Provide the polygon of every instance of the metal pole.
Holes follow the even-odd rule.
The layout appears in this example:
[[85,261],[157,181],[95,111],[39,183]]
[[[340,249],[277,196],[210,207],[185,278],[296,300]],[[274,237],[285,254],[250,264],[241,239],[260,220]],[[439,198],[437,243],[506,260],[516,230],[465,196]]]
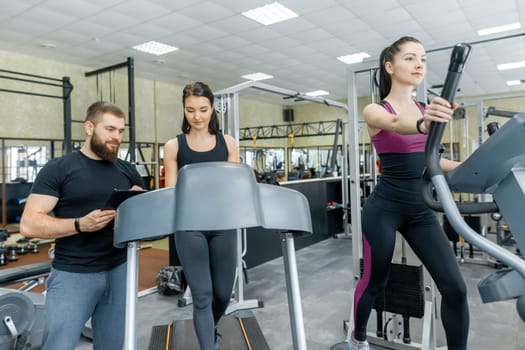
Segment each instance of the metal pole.
[[5,160],[6,154],[5,149],[5,139],[2,139],[1,143],[2,159],[2,195],[1,199],[2,207],[2,227],[6,227],[7,223],[7,196],[6,192],[7,188],[6,183],[6,170],[5,166],[6,162]]
[[293,234],[289,232],[285,232],[281,234],[281,243],[287,288],[288,302],[291,326],[293,347],[294,350],[307,350],[304,326],[299,283],[297,269]]
[[138,288],[138,244],[137,240],[132,242],[128,242],[127,247],[126,292],[126,314],[125,325],[124,346],[124,350],[137,350],[136,335],[136,318],[137,310]]
[[134,61],[132,57],[128,57],[127,61],[128,73],[128,91],[129,113],[129,140],[130,162],[133,163],[136,161],[136,146],[135,123],[135,104],[134,81]]
[[360,278],[360,274],[359,267],[362,254],[361,209],[360,186],[359,151],[358,139],[359,135],[358,125],[359,121],[357,87],[356,73],[353,70],[348,73],[348,99],[350,107],[348,111],[349,139],[350,151],[349,163],[350,173],[350,195],[352,231],[352,251],[354,271],[354,283],[356,284]]
[[72,124],[71,109],[71,94],[73,87],[70,81],[70,77],[63,77],[62,81],[63,91],[63,103],[64,125],[64,136],[63,153],[66,154],[72,152],[72,132],[71,128]]
[[347,136],[346,136],[348,125],[347,123],[344,123],[341,129],[343,150],[342,173],[342,197],[343,217],[343,221],[344,237],[350,237],[350,232],[348,220],[348,212],[349,194],[348,183],[349,179],[348,172],[348,157]]

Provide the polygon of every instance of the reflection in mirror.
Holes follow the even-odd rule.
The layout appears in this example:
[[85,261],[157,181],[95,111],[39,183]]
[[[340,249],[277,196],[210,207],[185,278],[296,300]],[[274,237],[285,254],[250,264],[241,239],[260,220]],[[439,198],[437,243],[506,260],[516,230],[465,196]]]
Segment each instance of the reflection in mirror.
[[40,170],[45,164],[50,157],[50,143],[46,141],[20,140],[4,140],[4,151],[1,156],[5,158],[2,163],[4,168],[3,172],[6,182],[27,182],[32,183]]
[[285,162],[284,157],[284,149],[280,148],[266,148],[268,149],[259,148],[255,149],[251,148],[241,148],[240,152],[241,156],[241,161],[250,166],[260,173],[265,173],[275,171],[284,171],[284,166]]

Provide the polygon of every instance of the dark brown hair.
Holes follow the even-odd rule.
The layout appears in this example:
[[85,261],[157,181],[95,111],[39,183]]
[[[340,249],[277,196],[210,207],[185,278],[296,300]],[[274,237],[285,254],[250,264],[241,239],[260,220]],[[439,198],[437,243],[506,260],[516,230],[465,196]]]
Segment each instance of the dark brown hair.
[[112,103],[104,101],[98,101],[91,104],[88,108],[86,114],[85,121],[91,121],[93,124],[97,124],[100,120],[103,114],[108,113],[113,115],[119,118],[125,118],[125,114],[121,108]]

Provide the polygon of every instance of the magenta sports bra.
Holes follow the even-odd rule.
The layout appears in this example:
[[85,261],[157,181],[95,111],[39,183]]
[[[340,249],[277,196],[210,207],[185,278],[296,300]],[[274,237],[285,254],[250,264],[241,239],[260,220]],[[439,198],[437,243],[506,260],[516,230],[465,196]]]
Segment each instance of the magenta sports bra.
[[[381,130],[379,133],[372,137],[372,141],[377,153],[379,154],[388,153],[407,153],[424,152],[427,135],[419,134],[404,135],[386,130]],[[395,115],[396,113],[392,106],[386,101],[384,100],[379,103],[390,113]],[[423,114],[425,106],[422,103],[414,101]]]

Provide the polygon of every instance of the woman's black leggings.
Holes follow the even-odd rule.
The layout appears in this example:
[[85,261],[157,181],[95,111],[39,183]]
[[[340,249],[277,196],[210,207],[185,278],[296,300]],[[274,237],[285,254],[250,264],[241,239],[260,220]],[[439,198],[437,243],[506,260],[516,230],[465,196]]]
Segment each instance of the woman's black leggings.
[[236,263],[237,235],[236,230],[226,230],[224,231],[206,231],[202,232],[192,231],[177,232],[175,236],[177,252],[180,258],[185,277],[191,290],[193,305],[193,322],[201,350],[214,349],[215,334],[214,329],[228,307],[231,297],[235,277]]
[[362,213],[363,247],[363,258],[364,268],[363,275],[356,288],[354,298],[354,337],[359,340],[366,340],[366,328],[369,316],[377,295],[386,286],[395,244],[396,231],[399,231],[429,272],[442,296],[441,309],[441,316],[446,335],[448,350],[466,350],[469,325],[469,314],[465,284],[452,249],[434,213],[423,204],[419,205],[406,205],[390,202],[373,194],[366,202]]

